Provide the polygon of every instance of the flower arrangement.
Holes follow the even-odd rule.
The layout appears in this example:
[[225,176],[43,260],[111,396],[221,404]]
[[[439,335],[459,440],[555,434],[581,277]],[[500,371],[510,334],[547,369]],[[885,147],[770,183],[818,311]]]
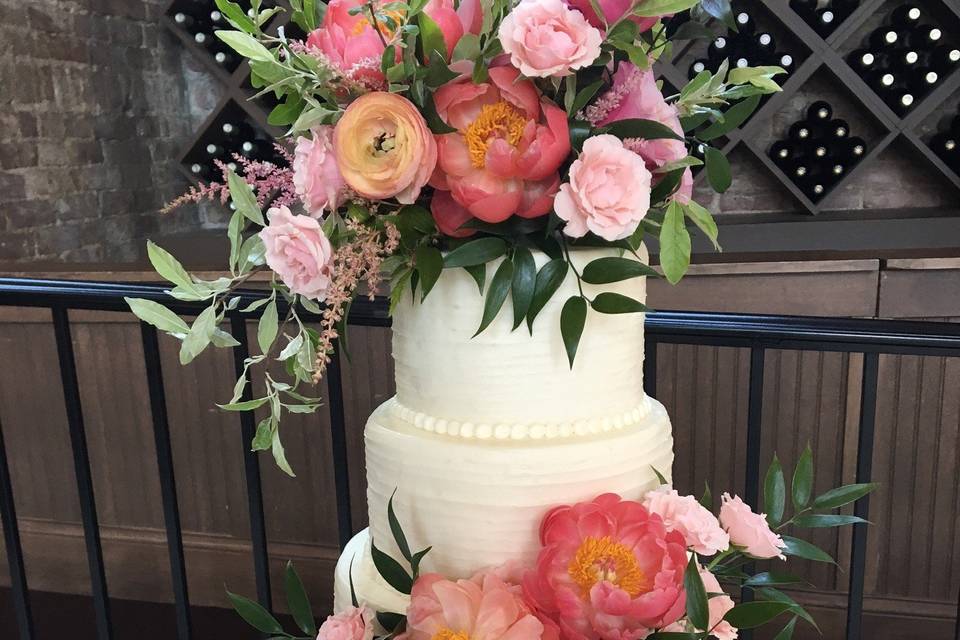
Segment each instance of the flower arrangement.
[[[158,274],[171,283],[173,298],[209,304],[191,324],[154,301],[131,299],[128,304],[137,316],[181,340],[180,361],[188,363],[210,346],[231,348],[238,342],[220,326],[228,312],[259,315],[258,345],[224,410],[245,411],[268,407],[271,415],[260,422],[252,448],[271,451],[280,467],[293,476],[280,440],[279,425],[283,412],[310,413],[320,405],[302,386],[319,380],[345,330],[350,304],[359,294],[373,296],[382,282],[389,284],[391,309],[403,295],[426,297],[444,269],[466,268],[485,297],[479,334],[511,298],[516,328],[525,322],[532,333],[536,316],[571,271],[578,281],[601,285],[641,276],[659,276],[639,256],[645,236],[657,237],[662,275],[675,284],[688,268],[691,247],[688,220],[717,245],[717,227],[709,212],[692,199],[693,169],[703,164],[708,183],[718,192],[730,187],[730,164],[711,143],[741,124],[756,107],[762,94],[778,91],[778,66],[704,71],[678,92],[666,95],[653,70],[658,59],[671,51],[664,20],[675,13],[689,11],[692,19],[682,38],[703,37],[713,17],[732,25],[729,3],[723,0],[412,0],[292,0],[292,18],[309,36],[301,42],[264,29],[280,7],[265,8],[253,0],[249,13],[231,0],[216,1],[232,28],[216,35],[249,61],[254,86],[278,99],[269,122],[289,129],[277,146],[288,167],[236,157],[239,173],[221,163],[223,181],[193,189],[170,206],[207,199],[230,203],[228,275],[208,281],[189,274],[173,256],[151,242],[147,253]],[[642,302],[610,291],[591,298],[582,293],[565,300],[560,324],[571,367],[589,313],[632,313],[646,310]],[[271,275],[270,296],[241,310],[233,292],[261,271]],[[579,272],[569,255],[584,246],[616,247],[621,256],[598,259]],[[281,360],[290,379],[274,380],[264,365]],[[300,316],[303,311],[322,317],[319,331],[306,325]],[[244,400],[252,368],[264,376]],[[551,259],[538,269],[531,252],[542,251]],[[487,263],[500,263],[487,283]]]
[[[861,518],[833,512],[867,495],[876,485],[853,483],[813,496],[813,455],[808,446],[797,462],[789,491],[794,513],[786,518],[788,495],[784,470],[775,455],[764,482],[764,513],[756,513],[738,497],[723,493],[718,516],[710,511],[713,500],[708,486],[702,499],[681,495],[661,478],[662,485],[635,502],[609,493],[586,502],[553,508],[543,518],[540,530],[541,548],[534,564],[491,567],[466,580],[420,572],[420,564],[429,549],[413,554],[390,501],[388,511],[392,531],[404,560],[394,559],[373,546],[373,561],[382,578],[400,593],[409,594],[409,607],[403,612],[375,612],[358,599],[351,582],[353,606],[330,617],[317,630],[301,591],[288,595],[293,615],[307,637],[319,640],[363,640],[394,638],[409,640],[669,640],[736,639],[739,629],[756,628],[782,617],[785,621],[777,640],[790,640],[799,621],[817,626],[810,614],[779,588],[805,584],[803,579],[778,568],[755,572],[755,561],[785,562],[790,557],[831,563],[835,560],[815,545],[784,533],[787,527],[803,529],[865,524]],[[260,631],[281,637],[293,638],[265,611],[249,599],[230,594],[235,610]],[[737,604],[733,596],[742,590],[754,596]],[[296,574],[285,583],[301,590]]]

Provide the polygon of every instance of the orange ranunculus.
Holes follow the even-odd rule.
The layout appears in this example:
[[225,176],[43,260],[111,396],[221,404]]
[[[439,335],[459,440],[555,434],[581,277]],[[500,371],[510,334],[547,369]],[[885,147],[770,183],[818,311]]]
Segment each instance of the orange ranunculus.
[[449,191],[453,199],[477,218],[491,223],[502,222],[514,214],[531,219],[549,213],[559,185],[558,169],[570,153],[569,131],[565,112],[550,102],[543,100],[532,82],[520,79],[518,69],[505,66],[489,69],[489,82],[474,85],[468,77],[462,77],[436,90],[434,98],[439,116],[458,132],[437,136],[438,164],[430,184],[438,189]]
[[433,172],[437,161],[437,144],[425,120],[413,103],[400,95],[384,92],[372,92],[363,95],[350,104],[334,129],[334,150],[338,165],[345,181],[356,193],[366,198],[378,200],[394,197],[403,204],[413,203]]

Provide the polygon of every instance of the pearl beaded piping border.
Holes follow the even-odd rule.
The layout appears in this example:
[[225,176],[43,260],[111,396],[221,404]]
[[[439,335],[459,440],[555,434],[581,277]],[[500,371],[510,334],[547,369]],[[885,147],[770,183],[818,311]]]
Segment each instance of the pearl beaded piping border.
[[435,417],[406,407],[393,398],[391,412],[402,421],[423,431],[467,439],[488,440],[533,440],[567,438],[597,434],[626,428],[638,423],[646,418],[651,409],[649,396],[644,395],[642,402],[639,406],[630,411],[614,416],[570,422],[547,424],[542,423],[524,424],[495,424],[464,422]]

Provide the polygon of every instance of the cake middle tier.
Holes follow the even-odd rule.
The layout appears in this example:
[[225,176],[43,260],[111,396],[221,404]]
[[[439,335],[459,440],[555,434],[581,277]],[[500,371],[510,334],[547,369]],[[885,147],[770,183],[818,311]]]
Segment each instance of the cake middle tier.
[[[569,364],[561,330],[561,310],[568,299],[583,292],[590,300],[602,293],[616,293],[643,302],[646,296],[646,278],[637,277],[601,286],[581,285],[570,268],[555,294],[550,298],[535,319],[531,335],[524,321],[514,330],[514,311],[511,295],[488,328],[474,337],[483,316],[486,297],[480,295],[475,280],[463,269],[446,269],[422,304],[405,294],[394,312],[393,341],[398,402],[412,411],[437,418],[472,424],[559,424],[591,419],[614,418],[631,413],[643,403],[644,313],[607,314],[589,311],[572,369]],[[632,259],[631,254],[612,249],[580,249],[571,252],[571,260],[578,273],[597,258]],[[485,281],[489,288],[502,259],[487,264]],[[550,260],[544,253],[533,252],[538,270]],[[646,259],[646,251],[641,247],[640,256]]]
[[656,401],[645,396],[640,408],[625,421],[567,423],[566,436],[556,424],[540,432],[507,430],[484,439],[462,433],[462,424],[454,435],[445,420],[442,433],[437,433],[439,421],[408,410],[394,398],[379,407],[369,419],[365,432],[370,530],[375,546],[396,558],[401,558],[388,524],[388,502],[394,494],[394,507],[413,551],[432,546],[423,567],[428,571],[438,571],[449,577],[468,577],[481,568],[513,560],[532,564],[539,550],[539,525],[544,516],[552,507],[592,499],[602,493],[612,492],[635,501],[658,485],[654,468],[669,477],[673,460],[671,427],[664,407]]

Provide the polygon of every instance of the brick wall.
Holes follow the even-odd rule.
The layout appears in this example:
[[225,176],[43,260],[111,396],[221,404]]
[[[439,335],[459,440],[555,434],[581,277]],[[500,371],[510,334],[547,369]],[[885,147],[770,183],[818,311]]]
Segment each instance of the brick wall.
[[145,237],[216,224],[194,208],[163,218],[156,213],[161,204],[184,189],[186,182],[176,170],[175,159],[179,148],[214,106],[217,88],[158,22],[167,0],[0,0],[0,260],[31,261],[114,262],[134,259]]

